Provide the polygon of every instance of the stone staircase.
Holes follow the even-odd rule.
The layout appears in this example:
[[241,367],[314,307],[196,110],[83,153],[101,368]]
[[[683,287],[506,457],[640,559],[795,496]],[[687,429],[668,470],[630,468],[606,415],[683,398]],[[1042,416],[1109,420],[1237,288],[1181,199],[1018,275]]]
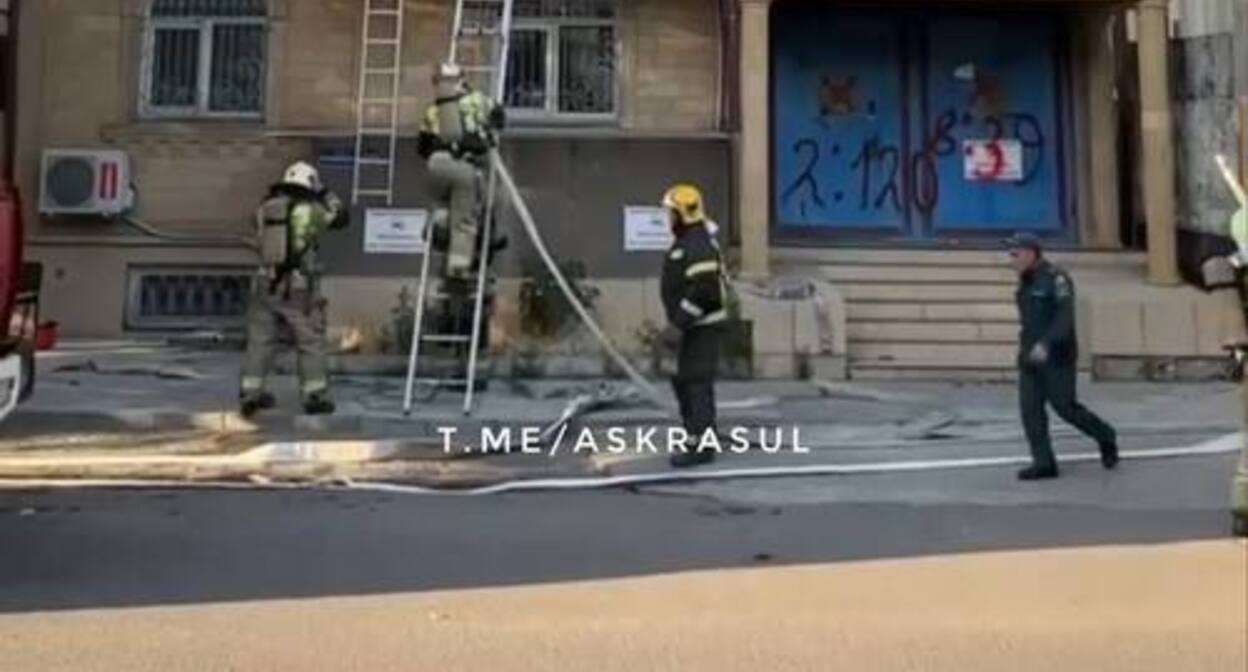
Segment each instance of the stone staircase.
[[[865,380],[1007,380],[1013,378],[1018,327],[1014,299],[1015,277],[1003,252],[958,250],[817,249],[778,249],[772,254],[777,273],[823,278],[838,290],[846,302],[849,367],[850,378]],[[1052,254],[1055,261],[1072,271],[1078,281],[1081,269],[1137,265],[1143,262],[1137,254],[1105,252],[1074,252]]]

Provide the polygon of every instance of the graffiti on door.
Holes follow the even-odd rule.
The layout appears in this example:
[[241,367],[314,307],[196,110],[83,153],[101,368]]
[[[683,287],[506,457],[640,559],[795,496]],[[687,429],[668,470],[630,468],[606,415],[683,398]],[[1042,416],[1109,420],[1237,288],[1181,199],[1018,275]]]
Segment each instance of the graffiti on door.
[[[1019,91],[1052,81],[1052,71],[1041,67],[1033,77],[1020,77],[1016,63],[997,72],[990,57],[949,65],[946,58],[925,62],[923,89],[903,76],[911,67],[902,48],[881,48],[890,32],[901,33],[889,18],[870,21],[857,16],[838,28],[827,28],[819,39],[826,47],[814,57],[809,50],[787,58],[783,47],[777,56],[776,93],[776,207],[781,226],[902,229],[919,221],[936,221],[937,228],[963,226],[961,220],[1001,212],[1001,227],[1018,225],[1019,221],[1045,220],[1057,212],[1052,203],[1059,155],[1052,136],[1056,106],[1052,96]],[[801,44],[811,22],[790,26],[789,44]],[[1026,210],[998,206],[1010,198],[1029,205]],[[958,203],[942,208],[943,201],[975,201],[989,202],[989,206]]]

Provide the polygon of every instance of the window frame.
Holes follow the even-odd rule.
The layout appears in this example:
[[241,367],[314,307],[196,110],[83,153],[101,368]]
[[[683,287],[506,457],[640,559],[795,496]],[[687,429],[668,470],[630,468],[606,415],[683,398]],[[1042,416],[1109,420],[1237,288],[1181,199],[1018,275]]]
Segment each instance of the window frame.
[[[144,26],[139,99],[139,114],[143,119],[166,120],[263,120],[267,105],[267,86],[271,53],[269,39],[271,25],[269,16],[185,17],[161,17],[151,15],[155,2],[149,4]],[[264,53],[262,80],[260,91],[259,109],[252,111],[215,111],[211,109],[211,97],[214,39],[215,29],[221,26],[257,26],[261,28]],[[152,104],[153,71],[156,57],[155,46],[157,33],[162,30],[197,30],[198,67],[196,74],[196,103],[190,106],[161,106]]]
[[[546,35],[545,73],[546,99],[544,109],[507,107],[508,118],[523,123],[607,123],[619,121],[621,111],[621,71],[622,59],[621,20],[617,10],[612,18],[560,17],[518,17],[513,20],[509,44],[517,32],[542,32]],[[559,109],[563,93],[560,80],[561,50],[563,39],[562,31],[566,28],[608,28],[612,30],[611,47],[613,63],[611,88],[612,92],[611,112],[564,112]]]

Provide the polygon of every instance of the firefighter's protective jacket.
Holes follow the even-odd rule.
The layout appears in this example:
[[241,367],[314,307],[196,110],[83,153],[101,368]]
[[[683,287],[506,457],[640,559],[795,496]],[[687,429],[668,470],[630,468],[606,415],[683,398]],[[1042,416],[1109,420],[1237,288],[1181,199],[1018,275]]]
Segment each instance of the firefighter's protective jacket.
[[[457,128],[462,130],[462,136],[454,138],[447,137],[441,117],[446,101],[438,101],[426,109],[418,139],[418,152],[426,159],[440,151],[448,151],[457,158],[482,156],[495,145],[495,133],[505,125],[505,115],[503,109],[487,96],[477,91],[469,91],[458,96],[459,123]],[[457,99],[447,99],[452,102]]]
[[670,324],[682,330],[719,323],[727,319],[727,282],[721,254],[706,222],[680,227],[673,243],[666,256],[661,279],[661,293],[666,315]]
[[262,250],[262,264],[266,273],[276,284],[296,273],[308,278],[318,277],[322,271],[319,255],[320,238],[324,231],[344,228],[349,224],[348,212],[336,195],[328,191],[316,192],[296,185],[278,184],[272,187],[268,196],[257,211],[257,221]]

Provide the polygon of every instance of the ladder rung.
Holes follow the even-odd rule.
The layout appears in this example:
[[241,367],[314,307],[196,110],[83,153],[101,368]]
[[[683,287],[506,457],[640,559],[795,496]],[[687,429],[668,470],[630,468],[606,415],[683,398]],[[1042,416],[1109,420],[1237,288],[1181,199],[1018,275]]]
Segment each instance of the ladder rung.
[[501,35],[501,28],[497,26],[483,26],[479,25],[462,26],[459,34],[461,37],[494,36]]
[[390,197],[392,193],[391,190],[383,189],[376,189],[360,188],[355,191],[356,196],[381,197]]
[[401,74],[399,68],[365,68],[363,73],[367,76],[398,76]]
[[423,341],[439,343],[461,343],[470,342],[471,336],[459,334],[426,334],[421,337]]
[[493,72],[497,71],[497,67],[492,65],[469,65],[467,66],[462,66],[462,71],[470,73],[476,73]]
[[395,133],[394,129],[387,127],[361,127],[358,131],[358,135],[382,135],[389,136]]
[[430,385],[459,384],[466,385],[468,381],[464,378],[440,378],[418,377],[413,379],[414,382],[419,384]]
[[366,11],[371,16],[397,16],[401,14],[401,10],[395,9],[371,9],[371,8]]
[[392,160],[383,158],[360,157],[357,163],[368,165],[381,165],[390,166],[393,162]]
[[365,40],[365,45],[399,46],[400,42],[399,38],[369,38]]

